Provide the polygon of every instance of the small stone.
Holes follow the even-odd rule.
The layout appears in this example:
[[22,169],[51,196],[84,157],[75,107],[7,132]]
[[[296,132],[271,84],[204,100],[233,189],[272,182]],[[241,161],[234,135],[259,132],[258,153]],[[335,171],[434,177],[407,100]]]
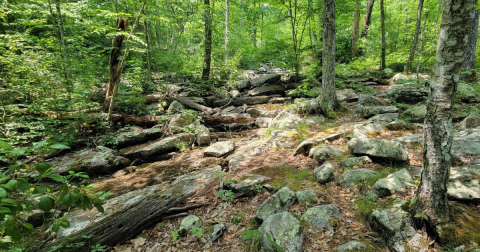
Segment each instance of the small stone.
[[196,227],[201,227],[203,223],[201,219],[198,217],[194,215],[190,215],[186,217],[181,221],[181,223],[178,232],[181,235],[185,235],[192,229]]
[[379,176],[379,173],[375,171],[366,169],[355,169],[353,170],[349,170],[344,173],[341,180],[339,181],[339,185],[346,187],[354,187],[355,185],[368,179],[374,178]]
[[327,162],[328,163],[325,163],[316,170],[315,175],[317,180],[320,184],[324,184],[334,179],[334,169],[332,164]]
[[221,141],[223,142],[218,142],[208,147],[204,150],[204,156],[207,157],[221,157],[230,153],[235,149],[235,142],[233,141]]
[[273,214],[281,212],[287,208],[293,205],[296,199],[295,193],[288,188],[289,187],[284,187],[274,194],[263,203],[259,208],[256,213],[255,219],[260,222],[262,222],[269,216]]
[[341,168],[350,168],[356,166],[363,166],[363,165],[372,163],[372,160],[367,156],[360,156],[362,157],[347,158],[341,161],[339,164]]
[[359,155],[366,155],[377,158],[382,159],[394,161],[408,161],[408,152],[406,148],[402,144],[397,141],[381,139],[365,138],[352,138],[348,143],[349,150],[354,154]]
[[325,145],[317,148],[313,148],[310,150],[309,157],[313,158],[319,162],[324,162],[325,160],[343,155],[343,153],[335,147],[330,145]]
[[226,229],[225,225],[223,223],[220,223],[213,225],[212,229],[208,232],[208,235],[212,241],[215,241],[219,239],[223,234]]
[[350,241],[346,243],[341,245],[336,248],[335,247],[335,251],[340,252],[344,252],[354,250],[360,250],[365,249],[368,247],[363,243],[355,241]]
[[334,229],[333,228],[330,223],[330,219],[332,218],[343,219],[342,214],[341,216],[339,209],[334,205],[331,204],[327,205],[322,205],[310,208],[302,215],[301,219],[314,226],[319,229],[321,229],[326,226],[330,229]]

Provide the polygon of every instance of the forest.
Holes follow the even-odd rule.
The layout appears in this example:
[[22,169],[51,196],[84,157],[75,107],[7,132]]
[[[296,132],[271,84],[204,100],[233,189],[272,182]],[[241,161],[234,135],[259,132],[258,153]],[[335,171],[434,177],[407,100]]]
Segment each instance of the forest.
[[119,252],[148,251],[339,251],[480,251],[480,84],[476,62],[479,15],[478,0],[221,0],[110,0],[5,0],[0,2],[0,251],[115,251]]

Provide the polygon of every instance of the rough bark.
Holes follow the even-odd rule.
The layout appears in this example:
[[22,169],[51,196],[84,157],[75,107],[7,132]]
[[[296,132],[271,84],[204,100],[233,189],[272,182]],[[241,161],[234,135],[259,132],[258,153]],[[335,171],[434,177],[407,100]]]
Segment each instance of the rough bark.
[[111,114],[111,119],[113,123],[119,123],[122,125],[128,125],[146,127],[150,127],[155,126],[162,117],[160,116],[137,116],[127,115]]
[[[64,62],[65,65],[67,61],[67,56],[66,45],[64,35],[64,30],[62,18],[61,9],[60,0],[56,0],[57,19],[58,29],[59,38],[61,43],[62,49],[62,54]],[[66,78],[68,78],[68,73],[67,75],[66,69],[64,69]]]
[[208,115],[215,113],[220,111],[220,109],[213,109],[196,103],[185,97],[179,96],[175,96],[174,99],[178,101],[180,103],[189,108],[190,108],[203,112]]
[[146,42],[146,54],[147,72],[147,79],[148,81],[152,81],[152,69],[151,65],[150,46],[150,38],[148,28],[147,20],[145,18],[144,21],[145,36]]
[[327,113],[334,110],[337,108],[338,104],[335,87],[335,65],[336,43],[335,8],[335,0],[325,0],[323,7],[323,42],[322,65],[322,93],[321,97],[322,109],[324,109],[324,113],[329,114]]
[[357,50],[357,45],[359,36],[359,32],[360,12],[360,2],[356,1],[358,2],[355,2],[355,9],[353,15],[354,17],[352,31],[352,38],[351,55],[352,59],[355,58]]
[[420,34],[421,18],[424,0],[418,0],[417,15],[415,32],[410,50],[409,57],[406,66],[406,72],[410,72],[412,67],[412,63],[414,59],[415,53],[415,51],[417,47],[419,32]]
[[[122,44],[125,37],[124,35],[117,35],[112,40],[112,50],[110,56],[109,64],[110,74],[110,79],[107,88],[106,96],[103,107],[104,110],[108,109],[112,95],[113,95],[114,85],[120,77],[120,73],[119,68],[120,62],[119,58],[121,51]],[[128,24],[128,18],[123,18],[120,16],[117,23],[117,31],[126,32]]]
[[229,0],[225,0],[225,45],[224,43],[225,49],[225,63],[227,63],[229,57],[228,53],[229,35],[229,29],[228,25],[229,21]]
[[363,26],[362,31],[362,37],[366,37],[367,35],[368,27],[370,26],[371,22],[371,16],[373,9],[374,4],[374,0],[371,0],[367,2],[366,8],[366,12],[364,18]]
[[[466,56],[465,54],[465,59],[462,66],[462,71],[474,71],[475,67],[475,59],[477,40],[478,32],[479,14],[479,10],[475,10],[473,14],[470,15],[470,21],[468,29],[469,31],[469,36],[467,44],[465,50]],[[472,82],[475,78],[475,73],[473,72],[467,76],[466,80]],[[475,7],[478,3],[478,0],[475,1]]]
[[451,165],[452,127],[452,115],[453,101],[465,54],[465,47],[469,34],[468,29],[472,13],[475,9],[475,0],[444,0],[443,5],[442,23],[440,29],[434,68],[434,76],[431,81],[431,93],[427,105],[427,115],[425,119],[424,130],[423,170],[420,184],[415,197],[412,201],[414,213],[421,213],[428,216],[427,226],[434,232],[436,224],[445,223],[449,218],[449,210],[447,198],[447,184]]
[[421,52],[423,44],[423,39],[424,31],[426,26],[426,22],[428,18],[429,11],[426,11],[423,25],[420,36],[420,38],[417,51],[417,64],[416,68],[417,78],[417,82],[419,81],[420,77],[420,64]]
[[386,67],[386,47],[385,28],[385,15],[384,4],[384,0],[380,0],[381,16],[381,29],[382,37],[381,56],[381,70],[385,69]]
[[211,43],[212,43],[211,39],[212,33],[211,28],[212,22],[210,4],[210,0],[204,0],[205,9],[204,12],[205,25],[204,46],[204,59],[202,75],[202,79],[204,80],[208,80],[209,78],[210,73],[211,57]]

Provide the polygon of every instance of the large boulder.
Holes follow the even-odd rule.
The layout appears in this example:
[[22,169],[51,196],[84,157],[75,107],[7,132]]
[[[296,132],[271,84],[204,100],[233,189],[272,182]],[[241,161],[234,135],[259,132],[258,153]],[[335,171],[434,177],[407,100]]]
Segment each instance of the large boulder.
[[167,112],[174,113],[172,112],[177,112],[181,113],[185,109],[184,105],[183,105],[177,101],[175,99],[170,105],[168,109],[167,108]]
[[457,94],[463,102],[470,103],[478,100],[478,96],[476,91],[473,87],[468,84],[464,83],[459,83],[458,86],[457,90]]
[[466,165],[473,164],[480,164],[480,128],[471,129],[460,131],[454,134],[451,151],[452,161],[458,164]]
[[210,132],[208,128],[201,124],[199,120],[195,121],[195,122],[188,126],[187,127],[193,128],[196,136],[196,141],[198,144],[199,145],[209,145],[211,142],[211,137]]
[[235,148],[235,142],[233,141],[222,141],[211,145],[204,150],[204,156],[209,157],[221,157],[226,155],[232,152]]
[[357,251],[362,251],[362,250],[367,248],[367,246],[363,243],[355,241],[350,241],[348,242],[343,244],[335,248],[335,251],[338,252]]
[[351,168],[356,166],[359,167],[366,165],[364,164],[368,164],[372,163],[372,160],[367,156],[363,156],[359,157],[347,158],[339,162],[339,166],[342,168]]
[[386,105],[386,101],[372,94],[360,94],[358,98],[358,103],[359,105],[368,106],[382,106]]
[[447,193],[448,197],[454,200],[469,201],[476,200],[480,200],[480,165],[470,165],[472,166],[452,167],[450,170],[450,174],[449,181],[447,185]]
[[307,223],[319,229],[326,227],[333,229],[331,225],[331,218],[335,218],[341,220],[343,218],[338,208],[335,205],[330,204],[326,205],[322,205],[310,208],[302,215],[301,219]]
[[463,130],[467,129],[476,128],[480,126],[480,116],[479,114],[475,114],[470,116],[469,116],[460,122],[457,127],[458,130]]
[[250,96],[254,96],[271,95],[279,94],[283,95],[285,92],[285,90],[283,86],[279,85],[267,85],[263,86],[260,86],[253,89],[248,92],[249,97]]
[[399,118],[399,113],[388,113],[384,114],[380,114],[369,118],[369,121],[372,122],[383,124],[387,124],[391,122],[392,122],[398,118]]
[[181,113],[173,116],[170,121],[168,125],[168,130],[175,134],[185,132],[186,127],[194,122],[194,116],[191,115],[186,113]]
[[366,180],[377,178],[379,175],[379,173],[375,171],[367,169],[355,169],[346,171],[338,182],[339,185],[350,188]]
[[317,161],[321,163],[330,158],[333,158],[338,157],[343,155],[343,153],[337,148],[333,146],[329,145],[325,145],[317,148],[313,148],[310,150],[309,157],[313,158]]
[[415,123],[423,123],[427,114],[426,105],[415,105],[417,106],[412,106],[412,107],[403,112],[403,117],[408,121]]
[[394,82],[405,80],[408,80],[408,76],[405,75],[401,73],[399,73],[395,74],[392,78],[391,81]]
[[148,160],[155,160],[163,154],[179,150],[181,145],[188,146],[192,144],[195,139],[195,134],[191,133],[183,133],[164,138],[157,141],[138,146],[135,146],[120,150],[121,154],[133,160],[138,158],[145,161]]
[[266,181],[270,180],[270,178],[265,176],[254,174],[245,174],[232,182],[224,185],[226,188],[238,193],[242,194],[242,196],[247,196],[245,197],[254,196],[258,191],[256,187],[257,186],[262,186]]
[[300,205],[309,205],[317,202],[318,200],[318,193],[312,190],[306,190],[304,191],[298,191],[295,193],[296,197],[297,200]]
[[262,233],[260,241],[263,251],[268,252],[274,252],[279,250],[272,244],[279,246],[286,252],[299,252],[303,251],[303,239],[304,241],[303,229],[300,223],[293,215],[288,212],[282,212],[268,216],[262,224],[258,230]]
[[110,139],[104,140],[101,142],[107,147],[119,148],[123,148],[129,146],[142,143],[156,139],[160,138],[163,134],[161,128],[154,128],[144,129],[137,127],[131,129],[125,129],[118,132],[115,136]]
[[381,210],[374,210],[368,217],[367,221],[371,229],[375,232],[381,235],[381,237],[385,240],[390,251],[395,252],[399,252],[414,251],[412,250],[408,250],[408,240],[414,237],[416,233],[410,214],[404,211],[397,207],[393,207],[393,208]]
[[262,222],[270,216],[270,215],[284,211],[287,208],[291,206],[295,203],[296,198],[295,193],[288,188],[289,187],[284,187],[267,199],[259,208],[256,213],[255,218],[257,221]]
[[324,184],[334,179],[334,169],[332,164],[327,162],[328,163],[325,163],[319,167],[317,169],[315,172],[315,176],[317,180],[320,184]]
[[292,128],[296,125],[303,122],[303,119],[296,115],[289,113],[285,111],[283,111],[280,113],[270,122],[269,127],[271,129],[275,129],[275,128],[279,129]]
[[262,75],[252,80],[251,81],[251,85],[254,87],[263,86],[261,85],[270,84],[275,84],[280,81],[281,77],[281,75],[279,74],[264,74],[266,75]]
[[398,108],[394,106],[364,106],[361,112],[361,116],[366,119],[372,117],[376,115],[383,114],[392,113],[396,113],[398,112]]
[[405,145],[423,145],[423,135],[421,134],[413,134],[409,133],[401,137],[392,140],[397,141]]
[[403,145],[397,141],[381,139],[365,138],[353,138],[348,142],[348,146],[351,152],[356,155],[367,155],[375,158],[394,161],[408,161],[408,152],[404,145]]
[[373,186],[371,192],[374,195],[381,198],[389,196],[398,192],[404,192],[408,187],[412,187],[414,182],[406,169],[402,169],[396,172],[389,175],[385,178],[379,179]]
[[370,133],[377,133],[383,130],[383,126],[381,124],[377,123],[368,123],[370,124],[360,125],[356,127],[355,127],[352,133],[352,138],[368,138]]
[[424,101],[428,98],[429,93],[427,89],[422,88],[403,86],[399,87],[396,87],[388,89],[387,92],[391,99],[398,103],[416,104],[416,103]]
[[94,149],[87,149],[68,154],[65,156],[47,161],[53,165],[57,165],[53,169],[53,173],[66,174],[70,171],[81,172],[85,172],[91,176],[111,174],[116,171],[127,167],[131,161],[124,157],[115,154],[115,152],[106,147],[98,146]]
[[315,99],[299,98],[298,98],[294,100],[294,104],[297,106],[292,109],[292,113],[293,112],[300,114],[316,114],[320,112],[320,104],[319,100]]
[[359,97],[352,89],[345,89],[337,91],[337,98],[338,102],[342,103],[343,102],[353,102],[358,101]]
[[242,92],[250,88],[251,86],[251,82],[248,80],[239,80],[234,83],[233,87],[239,91]]
[[250,141],[250,142],[237,148],[234,153],[233,153],[226,158],[228,162],[228,166],[230,171],[237,172],[243,168],[247,168],[252,169],[252,161],[259,155],[266,151],[265,144],[266,146],[266,141],[262,139],[260,140]]

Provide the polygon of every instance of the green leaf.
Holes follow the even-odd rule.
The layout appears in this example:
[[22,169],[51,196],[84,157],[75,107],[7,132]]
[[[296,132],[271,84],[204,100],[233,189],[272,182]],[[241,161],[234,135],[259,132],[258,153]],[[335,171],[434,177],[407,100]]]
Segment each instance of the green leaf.
[[29,223],[22,223],[25,228],[29,229],[33,229],[33,225]]
[[70,223],[69,222],[65,220],[66,221],[61,221],[60,224],[61,227],[66,228],[70,227]]
[[417,214],[413,217],[417,218],[421,218],[422,216],[422,214]]
[[54,232],[58,232],[60,229],[60,224],[59,223],[55,223],[54,225],[53,223],[52,230]]
[[2,213],[3,215],[3,213],[7,214],[11,213],[11,210],[9,208],[5,207],[0,207],[0,213]]
[[50,175],[46,176],[46,177],[58,182],[65,183],[66,181],[65,177],[60,175]]
[[41,174],[39,175],[43,175],[48,169],[52,167],[53,166],[47,163],[38,163],[35,167],[35,169]]
[[38,206],[41,210],[45,212],[49,212],[54,207],[54,203],[55,203],[53,199],[47,196],[44,196],[40,198],[40,202],[39,202]]
[[7,150],[12,150],[13,148],[11,145],[3,141],[0,141],[0,148]]
[[13,180],[8,181],[7,183],[3,185],[4,188],[10,191],[14,191],[14,190],[18,189],[18,182],[19,181],[11,179]]
[[67,146],[62,144],[53,144],[55,145],[51,145],[50,148],[55,149],[69,149],[71,148]]
[[76,204],[74,203],[78,200],[77,199],[74,195],[70,194],[67,194],[63,197],[62,202],[63,204],[67,205]]
[[103,204],[101,204],[97,202],[95,202],[94,205],[96,208],[100,213],[104,213],[104,209],[102,205]]
[[428,221],[428,216],[424,215],[423,214],[423,218],[427,221]]
[[7,193],[5,189],[1,188],[0,189],[0,198],[6,198],[7,197]]
[[9,198],[3,198],[5,199],[1,199],[0,204],[1,205],[6,206],[17,207],[18,205],[17,201],[14,200]]

